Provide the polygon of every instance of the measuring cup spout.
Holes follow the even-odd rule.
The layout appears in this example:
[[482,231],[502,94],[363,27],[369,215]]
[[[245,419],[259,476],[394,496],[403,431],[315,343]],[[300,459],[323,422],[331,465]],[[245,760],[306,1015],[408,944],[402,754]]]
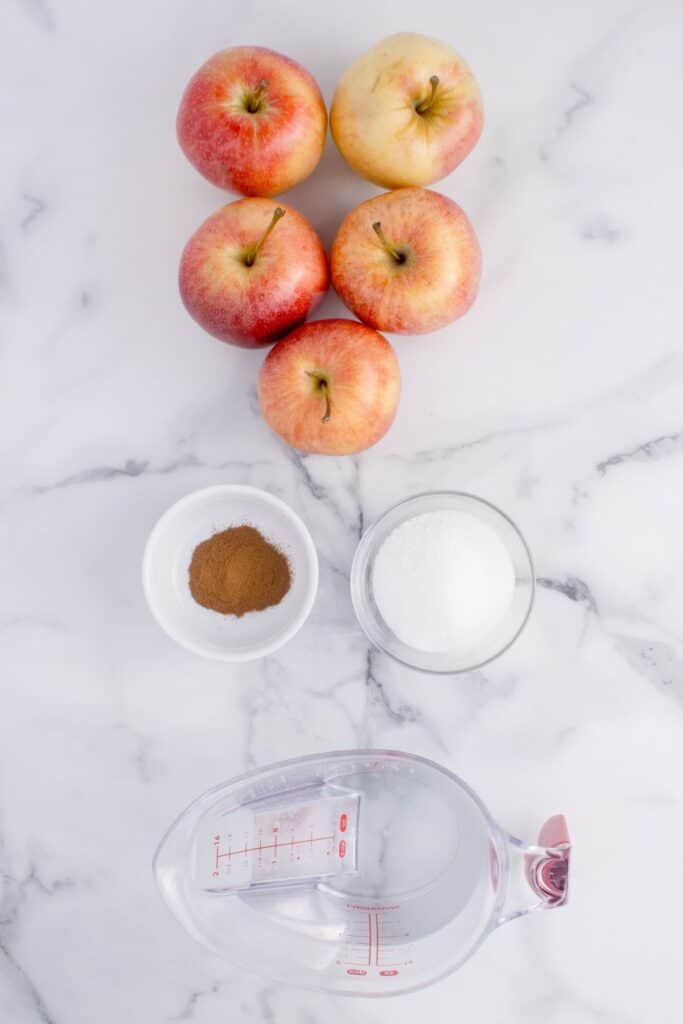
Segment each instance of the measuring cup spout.
[[[528,845],[508,834],[505,838],[509,861],[509,888],[496,924],[501,924],[537,909],[552,909],[566,904],[569,892],[569,871],[571,844],[566,821],[563,815],[555,815],[546,821],[540,831],[537,845]],[[529,888],[534,897],[529,901]],[[516,871],[521,865],[522,871]],[[520,873],[523,881],[520,885]]]

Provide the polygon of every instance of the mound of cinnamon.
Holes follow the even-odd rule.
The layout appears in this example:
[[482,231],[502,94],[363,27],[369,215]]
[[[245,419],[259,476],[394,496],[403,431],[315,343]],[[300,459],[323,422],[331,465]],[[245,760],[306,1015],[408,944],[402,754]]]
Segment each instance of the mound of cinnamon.
[[194,550],[189,568],[189,586],[194,600],[203,607],[228,615],[241,616],[249,612],[262,610],[280,603],[291,587],[291,570],[286,557],[255,528],[248,525],[240,525],[215,534],[198,545]]

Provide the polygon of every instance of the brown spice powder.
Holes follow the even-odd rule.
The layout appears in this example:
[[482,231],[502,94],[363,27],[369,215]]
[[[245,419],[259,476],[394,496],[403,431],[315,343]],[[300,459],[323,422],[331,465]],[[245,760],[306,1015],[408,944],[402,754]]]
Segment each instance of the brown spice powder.
[[291,572],[289,564],[282,552],[266,540],[258,530],[248,525],[240,525],[216,534],[199,544],[194,550],[189,568],[189,586],[194,600],[202,606],[221,613],[240,617],[248,612],[261,610],[279,604],[291,587]]

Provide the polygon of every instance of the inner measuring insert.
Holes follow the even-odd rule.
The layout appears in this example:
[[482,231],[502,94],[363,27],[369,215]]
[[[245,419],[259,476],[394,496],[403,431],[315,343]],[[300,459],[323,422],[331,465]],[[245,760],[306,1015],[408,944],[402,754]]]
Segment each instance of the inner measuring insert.
[[202,823],[194,847],[194,879],[201,888],[214,892],[236,891],[263,886],[305,883],[332,876],[349,874],[357,871],[357,836],[359,797],[357,793],[330,785],[323,785],[262,799],[230,809]]

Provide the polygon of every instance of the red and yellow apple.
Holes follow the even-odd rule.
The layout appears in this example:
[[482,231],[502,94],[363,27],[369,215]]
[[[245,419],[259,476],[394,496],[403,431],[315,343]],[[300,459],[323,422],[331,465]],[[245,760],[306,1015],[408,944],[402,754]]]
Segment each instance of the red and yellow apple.
[[330,319],[305,324],[278,342],[268,354],[261,369],[258,388],[259,400],[263,414],[270,427],[289,444],[302,452],[339,455],[356,453],[374,445],[386,432],[395,418],[400,392],[400,369],[393,348],[383,336],[366,326],[347,319]]
[[378,330],[407,334],[425,333],[442,327],[463,315],[475,300],[480,279],[481,253],[476,234],[463,210],[452,200],[436,192],[419,188],[405,188],[378,196],[361,204],[349,213],[340,227],[331,250],[332,283],[340,298],[361,321]]
[[315,80],[301,65],[285,56],[265,48],[249,46],[224,50],[211,57],[190,80],[182,98],[177,117],[178,140],[186,156],[199,172],[216,186],[254,196],[272,196],[287,190],[310,175],[320,160],[324,146],[327,123],[326,107]]
[[343,157],[360,175],[383,187],[391,188],[432,183],[447,175],[467,156],[478,140],[483,127],[483,107],[477,83],[463,59],[449,46],[420,34],[400,33],[381,41],[355,61],[343,75],[336,89],[330,114],[330,125],[333,137]]
[[210,216],[188,241],[181,258],[179,284],[182,299],[190,315],[208,332],[221,340],[245,347],[267,345],[303,322],[329,288],[329,271],[325,251],[315,231],[305,218],[293,208],[270,199],[253,197],[234,201]]

